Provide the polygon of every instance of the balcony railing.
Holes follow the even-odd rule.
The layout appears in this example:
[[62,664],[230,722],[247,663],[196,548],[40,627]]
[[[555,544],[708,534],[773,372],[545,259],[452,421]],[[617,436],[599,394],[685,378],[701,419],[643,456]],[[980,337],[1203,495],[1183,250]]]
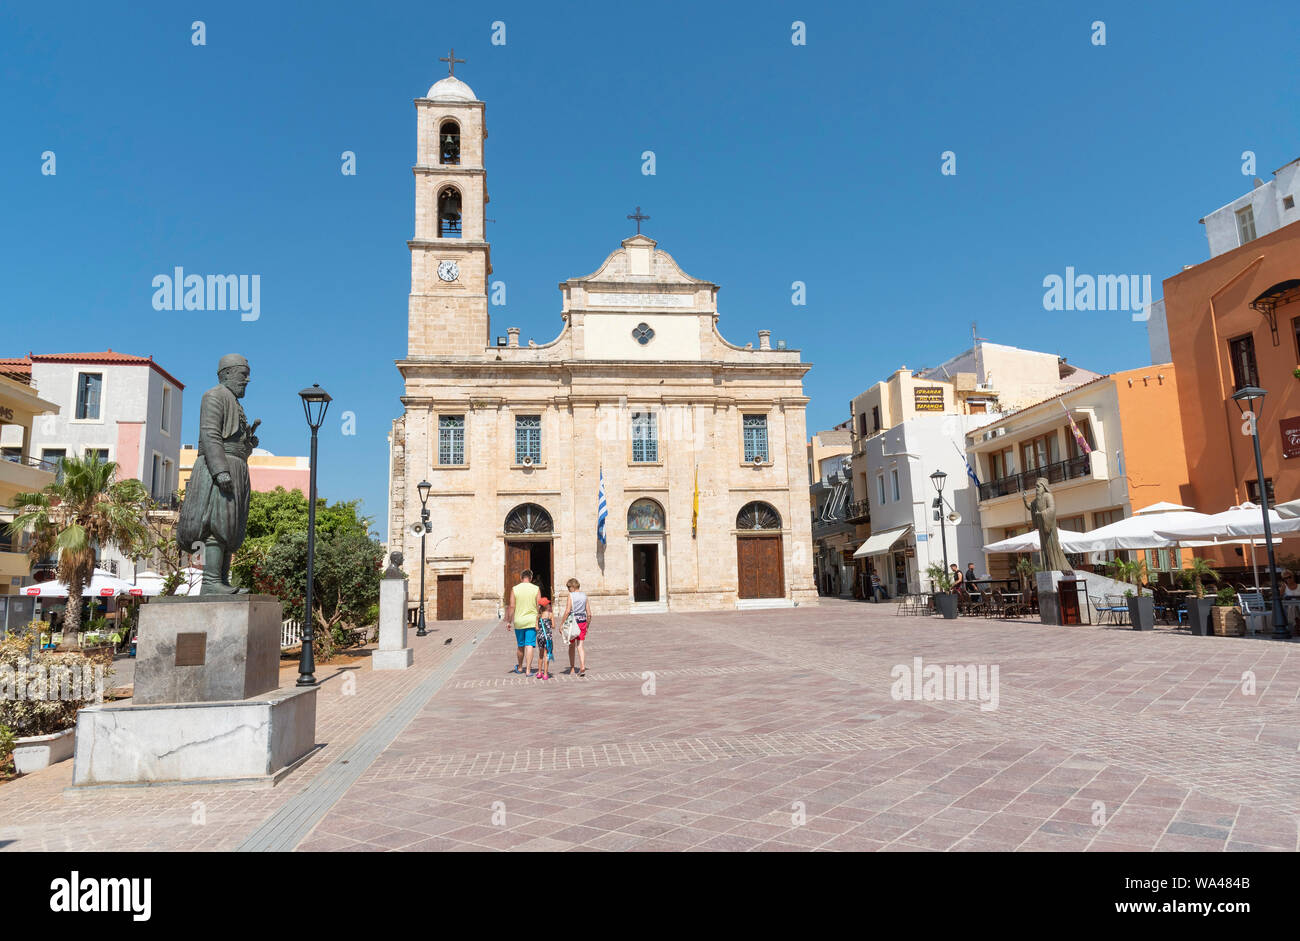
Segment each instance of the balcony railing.
[[52,473],[57,472],[58,468],[58,464],[31,457],[24,457],[20,455],[3,455],[0,459],[13,463],[31,467]]
[[981,484],[979,488],[979,497],[981,501],[1023,492],[1033,490],[1039,478],[1044,478],[1051,484],[1058,483],[1069,480],[1089,477],[1091,473],[1091,461],[1088,453],[1069,459]]
[[845,518],[847,522],[854,523],[861,523],[870,521],[869,500],[860,500],[848,504],[845,511]]
[[178,490],[171,493],[152,498],[152,503],[151,510],[164,511],[179,511],[181,502]]

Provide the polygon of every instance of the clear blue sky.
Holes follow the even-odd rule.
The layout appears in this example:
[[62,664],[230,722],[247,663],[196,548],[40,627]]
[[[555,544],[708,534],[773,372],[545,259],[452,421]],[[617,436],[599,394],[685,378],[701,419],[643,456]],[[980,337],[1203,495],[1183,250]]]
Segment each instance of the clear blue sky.
[[[184,439],[194,440],[199,400],[222,352],[243,351],[254,366],[246,410],[263,421],[261,444],[279,454],[305,454],[308,438],[296,391],[318,381],[335,397],[320,446],[322,496],[361,499],[383,534],[389,424],[401,410],[395,361],[404,354],[415,160],[415,99],[443,74],[449,45],[469,61],[456,70],[486,103],[493,277],[508,284],[508,306],[494,309],[494,334],[513,324],[541,342],[560,330],[558,281],[591,272],[633,227],[624,217],[639,203],[653,218],[644,229],[692,275],[719,283],[722,334],[743,344],[766,326],[815,364],[806,380],[810,432],[846,418],[848,398],[900,365],[930,366],[969,346],[971,320],[985,338],[1056,352],[1100,372],[1149,362],[1144,328],[1125,313],[1045,313],[1042,278],[1072,265],[1078,272],[1151,274],[1155,283],[1208,255],[1199,217],[1247,191],[1239,155],[1253,149],[1261,178],[1299,154],[1296,58],[1286,47],[1293,6],[1266,2],[1243,10],[1212,2],[1106,3],[650,3],[646,4],[400,3],[11,4],[0,11],[0,265],[5,355],[109,348],[154,357],[186,383]],[[155,312],[150,279],[179,265],[192,273],[260,274],[262,315]],[[808,306],[790,305],[793,280],[807,282]],[[940,175],[942,151],[956,151],[957,176]],[[642,176],[640,153],[656,151],[657,176]],[[41,176],[41,152],[56,152],[57,176]],[[357,176],[340,174],[342,151],[357,153]],[[807,23],[807,46],[790,44],[793,20]],[[192,20],[205,21],[207,46],[191,45]],[[490,45],[492,21],[506,22],[506,46]],[[1106,47],[1090,43],[1092,21],[1106,22]],[[356,413],[356,435],[342,435],[342,412]]]

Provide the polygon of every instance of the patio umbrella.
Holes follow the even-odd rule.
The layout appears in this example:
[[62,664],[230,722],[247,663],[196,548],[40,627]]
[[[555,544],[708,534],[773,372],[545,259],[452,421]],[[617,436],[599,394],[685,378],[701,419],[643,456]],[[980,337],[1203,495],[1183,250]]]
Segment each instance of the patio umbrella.
[[[154,597],[162,594],[166,576],[152,571],[137,574],[135,587],[140,589],[144,597]],[[182,572],[182,579],[173,595],[180,596],[192,594],[198,594],[202,576],[202,569],[194,568],[184,568]]]
[[[1201,516],[1200,520],[1162,520],[1155,530],[1158,535],[1178,541],[1203,540],[1231,541],[1238,539],[1260,539],[1264,538],[1263,519],[1260,506],[1252,503],[1245,503],[1217,514]],[[1270,528],[1275,535],[1281,535],[1300,532],[1300,517],[1284,518],[1274,509],[1269,509]]]
[[[1256,545],[1265,544],[1263,528],[1263,516],[1259,505],[1248,502],[1217,514],[1210,515],[1198,522],[1181,524],[1171,528],[1157,530],[1159,535],[1177,539],[1186,546],[1203,546],[1231,544],[1247,544],[1251,546],[1252,564],[1256,589],[1260,587],[1254,550]],[[1280,534],[1300,532],[1300,517],[1283,518],[1274,508],[1269,510],[1269,522],[1276,541]]]
[[[120,594],[129,594],[133,586],[130,582],[120,579],[101,569],[95,569],[92,579],[83,587],[82,597],[114,597]],[[57,581],[47,581],[24,589],[26,595],[40,597],[68,597],[68,585]]]
[[1182,509],[1164,510],[1149,507],[1136,514],[1082,534],[1077,543],[1081,548],[1072,551],[1087,552],[1167,548],[1177,545],[1179,538],[1165,535],[1164,528],[1192,526],[1210,518],[1205,514]]
[[[1039,535],[1036,529],[1021,535],[1010,537],[983,547],[983,551],[987,553],[1009,552],[1013,553],[1041,551]],[[1062,548],[1067,553],[1075,553],[1087,551],[1076,547],[1080,538],[1085,535],[1067,530],[1058,530]]]

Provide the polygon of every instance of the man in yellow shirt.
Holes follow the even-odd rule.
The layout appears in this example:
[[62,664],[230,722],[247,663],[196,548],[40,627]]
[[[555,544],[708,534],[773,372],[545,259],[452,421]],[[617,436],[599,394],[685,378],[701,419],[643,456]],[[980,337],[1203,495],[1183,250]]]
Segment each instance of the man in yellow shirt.
[[508,600],[504,622],[508,629],[514,628],[518,647],[516,668],[513,672],[525,675],[531,673],[533,655],[536,644],[536,629],[538,614],[539,587],[532,583],[532,569],[524,569],[520,576],[521,582],[513,587]]

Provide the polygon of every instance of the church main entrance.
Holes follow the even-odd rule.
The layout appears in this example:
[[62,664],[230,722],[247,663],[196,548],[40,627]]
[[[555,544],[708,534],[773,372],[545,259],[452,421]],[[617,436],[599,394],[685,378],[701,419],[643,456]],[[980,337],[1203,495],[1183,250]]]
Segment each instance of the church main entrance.
[[503,597],[519,582],[521,573],[528,568],[534,573],[532,580],[539,588],[543,596],[553,598],[555,588],[552,561],[552,542],[553,524],[550,516],[545,509],[535,504],[523,504],[511,511],[505,522],[505,563]]
[[659,546],[655,543],[637,543],[632,546],[633,558],[633,601],[640,603],[659,601]]

